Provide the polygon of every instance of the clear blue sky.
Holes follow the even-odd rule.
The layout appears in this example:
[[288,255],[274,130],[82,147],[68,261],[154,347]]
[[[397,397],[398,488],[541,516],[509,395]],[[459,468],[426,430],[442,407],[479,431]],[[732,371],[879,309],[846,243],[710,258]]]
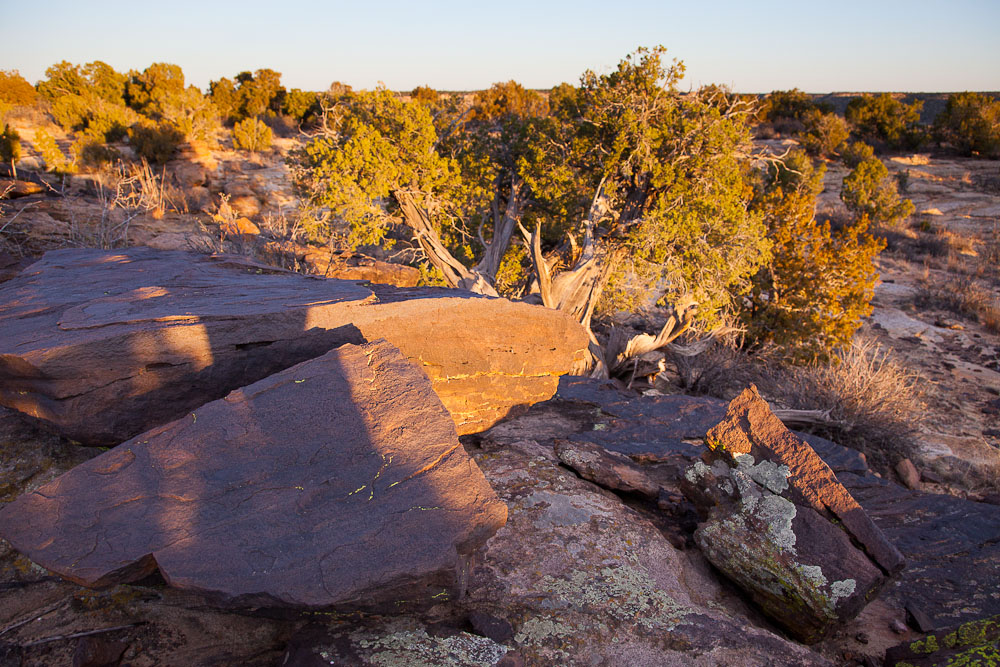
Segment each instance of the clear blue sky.
[[793,3],[762,0],[628,0],[595,2],[591,0],[506,0],[502,2],[415,0],[357,0],[353,2],[297,0],[242,1],[54,0],[35,2],[0,0],[5,34],[0,42],[0,69],[16,69],[34,84],[49,65],[64,59],[78,64],[101,59],[119,70],[142,69],[154,61],[180,64],[189,82],[205,89],[210,80],[267,66],[280,72],[285,86],[319,91],[337,79],[358,88],[371,88],[381,81],[391,89],[406,90],[422,84],[445,90],[485,88],[497,81],[514,79],[532,88],[546,88],[564,81],[577,82],[583,70],[607,71],[638,46],[665,45],[669,55],[685,62],[688,84],[722,83],[740,92],[761,92],[796,87],[811,92],[1000,90],[1000,0],[799,0]]

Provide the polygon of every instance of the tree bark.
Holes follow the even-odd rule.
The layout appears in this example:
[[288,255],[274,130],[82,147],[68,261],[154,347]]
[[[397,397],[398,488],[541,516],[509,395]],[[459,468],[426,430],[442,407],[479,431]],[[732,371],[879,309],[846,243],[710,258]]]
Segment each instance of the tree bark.
[[410,229],[427,258],[443,275],[449,286],[464,289],[488,296],[499,296],[494,286],[497,271],[508,248],[514,231],[519,224],[523,208],[523,196],[520,184],[516,179],[512,179],[511,192],[503,213],[494,215],[494,232],[490,242],[481,239],[485,248],[484,256],[474,267],[469,268],[451,254],[441,240],[426,211],[415,203],[412,192],[399,189],[393,193],[400,206],[405,223]]

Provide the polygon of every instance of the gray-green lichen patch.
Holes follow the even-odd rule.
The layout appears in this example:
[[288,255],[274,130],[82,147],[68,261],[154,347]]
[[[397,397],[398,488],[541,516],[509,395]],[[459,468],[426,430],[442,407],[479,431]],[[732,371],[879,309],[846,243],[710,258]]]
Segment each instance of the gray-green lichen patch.
[[737,465],[737,470],[746,474],[756,482],[773,493],[779,494],[785,491],[789,486],[787,480],[790,474],[788,466],[783,464],[779,465],[765,459],[755,466],[754,459],[750,454],[738,454],[735,458]]
[[366,657],[369,663],[381,667],[474,667],[497,664],[507,652],[507,648],[485,637],[462,632],[446,637],[431,637],[425,630],[410,619],[402,618],[390,622],[381,633],[365,632],[352,636],[352,644]]
[[662,590],[646,571],[627,563],[619,563],[591,573],[579,570],[572,571],[565,577],[545,577],[540,581],[542,589],[551,594],[547,606],[596,612],[618,621],[640,625],[646,628],[656,627],[668,631],[673,629],[691,610],[673,599]]

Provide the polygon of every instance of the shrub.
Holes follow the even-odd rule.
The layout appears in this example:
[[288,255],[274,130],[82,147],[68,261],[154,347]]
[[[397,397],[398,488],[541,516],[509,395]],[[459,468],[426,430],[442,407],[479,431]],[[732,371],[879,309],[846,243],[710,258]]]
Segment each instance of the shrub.
[[76,165],[67,159],[60,149],[56,141],[53,137],[43,130],[39,130],[35,133],[34,142],[35,149],[41,154],[46,166],[47,171],[62,173],[72,173],[76,171]]
[[995,332],[1000,331],[997,325],[1000,312],[1000,304],[988,288],[973,280],[963,279],[947,280],[942,284],[935,284],[925,281],[921,286],[921,290],[914,300],[916,305],[922,308],[941,308],[982,323],[989,329]]
[[787,358],[797,361],[827,359],[832,350],[848,345],[861,324],[861,318],[869,315],[877,272],[874,260],[885,245],[868,234],[866,217],[833,233],[828,222],[820,223],[815,217],[816,198],[822,190],[824,167],[815,168],[808,157],[800,152],[791,154],[784,165],[776,165],[761,176],[753,206],[762,214],[768,226],[768,237],[773,244],[771,261],[756,274],[742,317],[749,336],[756,345],[773,342]]
[[950,96],[945,108],[935,119],[934,129],[937,140],[951,144],[966,155],[980,154],[992,158],[1000,158],[1000,101],[971,91]]
[[841,194],[841,198],[856,220],[866,217],[877,226],[894,226],[912,214],[915,209],[913,203],[907,199],[901,199],[898,193],[896,180],[889,176],[888,170],[878,158],[871,158],[861,161],[844,179]]
[[893,148],[916,148],[926,140],[926,132],[919,124],[920,112],[923,106],[923,101],[906,104],[885,93],[879,96],[867,95],[853,99],[847,104],[846,114],[847,120],[854,125],[859,135],[866,140],[884,142]]
[[807,410],[830,410],[831,423],[815,429],[821,435],[864,453],[873,467],[885,471],[899,459],[913,455],[922,415],[924,411],[918,377],[897,360],[891,352],[883,349],[871,339],[862,339],[834,356],[830,362],[794,367],[773,366],[757,381],[763,395],[782,407]]
[[136,121],[136,114],[123,105],[109,102],[100,97],[89,93],[84,95],[68,94],[57,98],[52,102],[51,113],[56,122],[67,131],[84,131],[93,137],[95,141],[106,142],[119,140],[126,136],[129,126]]
[[233,81],[224,77],[222,79],[210,82],[209,87],[210,91],[209,96],[213,104],[216,108],[222,121],[227,124],[234,122],[238,119],[239,109],[239,96]]
[[163,118],[165,107],[177,103],[176,99],[185,93],[185,82],[182,69],[176,65],[164,63],[154,63],[141,72],[131,72],[129,80],[125,88],[125,100],[132,109],[150,118],[158,119]]
[[20,160],[21,156],[21,147],[19,134],[12,128],[6,124],[2,133],[0,133],[0,160],[13,164]]
[[286,94],[283,103],[282,112],[299,122],[303,122],[310,117],[318,115],[320,111],[318,94],[312,92],[304,91],[294,88]]
[[853,169],[866,160],[876,159],[873,147],[861,141],[857,141],[847,145],[840,151],[842,160],[847,167]]
[[65,60],[48,68],[45,73],[47,78],[38,84],[38,92],[52,102],[67,95],[94,96],[112,104],[122,105],[127,76],[116,71],[110,66],[100,61],[95,61],[83,66],[73,65]]
[[273,131],[263,122],[256,118],[249,118],[235,124],[232,132],[234,148],[257,152],[269,149],[272,145]]
[[134,124],[129,130],[130,143],[138,155],[150,162],[162,164],[170,160],[183,140],[183,136],[179,130],[169,123],[154,123],[147,121]]
[[109,164],[121,159],[120,153],[114,148],[109,146],[86,135],[84,135],[73,144],[73,152],[79,159],[81,163],[89,167],[98,167]]
[[37,94],[34,88],[19,74],[17,70],[0,70],[0,101],[11,105],[26,106],[34,104],[37,98]]
[[817,109],[813,109],[804,115],[804,131],[800,138],[802,145],[810,154],[827,157],[836,154],[849,136],[850,132],[847,121],[834,113],[823,113]]
[[182,92],[164,101],[161,108],[161,114],[163,121],[170,124],[186,139],[208,142],[214,141],[214,132],[218,125],[218,111],[209,98],[201,94],[199,90],[193,86],[189,86]]
[[816,104],[810,95],[795,88],[791,90],[785,91],[776,90],[770,93],[765,99],[758,113],[758,117],[763,121],[772,122],[783,120],[796,120],[803,121],[807,113],[814,111],[827,112],[833,111],[828,106]]

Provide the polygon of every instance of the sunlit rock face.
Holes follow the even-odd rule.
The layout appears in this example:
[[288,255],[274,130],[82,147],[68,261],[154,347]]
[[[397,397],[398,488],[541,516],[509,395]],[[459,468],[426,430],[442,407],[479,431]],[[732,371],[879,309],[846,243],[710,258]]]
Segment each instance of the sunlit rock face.
[[469,556],[504,524],[508,512],[458,441],[454,424],[423,373],[390,344],[381,341],[363,346],[348,345],[278,373],[199,408],[176,421],[143,434],[87,462],[0,510],[0,535],[35,562],[83,586],[101,586],[138,580],[158,568],[170,585],[206,594],[221,604],[397,611],[447,600],[459,592]]
[[703,519],[694,535],[696,543],[716,567],[745,590],[762,609],[796,637],[808,643],[818,641],[839,624],[857,615],[882,586],[905,566],[901,553],[888,541],[813,449],[783,426],[752,387],[731,402],[724,419],[706,434],[711,452],[688,468],[682,489],[698,508]]
[[397,288],[307,277],[233,259],[143,248],[113,252],[80,249],[52,251],[0,288],[0,403],[39,418],[75,440],[87,444],[113,445],[178,417],[237,388],[343,345],[387,338],[426,372],[462,434],[485,429],[518,405],[545,400],[555,392],[559,377],[582,358],[588,342],[584,329],[563,313],[530,305],[477,297],[465,291],[430,288]]

